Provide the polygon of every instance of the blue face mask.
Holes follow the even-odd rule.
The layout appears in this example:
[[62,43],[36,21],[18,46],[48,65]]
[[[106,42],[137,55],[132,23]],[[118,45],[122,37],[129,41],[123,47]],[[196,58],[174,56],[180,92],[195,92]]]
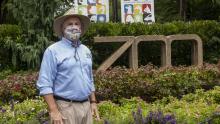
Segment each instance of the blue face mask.
[[71,41],[78,41],[81,35],[81,31],[80,31],[74,27],[72,26],[67,26],[64,31],[64,36]]

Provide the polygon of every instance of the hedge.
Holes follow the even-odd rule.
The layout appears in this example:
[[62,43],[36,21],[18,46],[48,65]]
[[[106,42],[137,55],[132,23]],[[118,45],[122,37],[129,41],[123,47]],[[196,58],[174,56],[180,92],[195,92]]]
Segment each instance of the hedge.
[[[159,69],[153,66],[149,65],[148,66],[142,67],[136,72],[131,70],[119,67],[110,70],[102,73],[97,73],[94,75],[96,90],[96,95],[98,100],[111,100],[115,102],[122,98],[129,98],[134,96],[138,96],[145,100],[149,102],[157,100],[167,96],[174,96],[180,98],[185,94],[194,92],[196,89],[200,89],[202,88],[208,90],[219,84],[218,80],[218,71],[214,65],[205,65],[203,68],[191,67],[171,68],[167,69]],[[38,74],[37,72],[18,72],[17,74],[13,74],[2,80],[0,80],[0,101],[8,102],[12,98],[19,101],[22,101],[28,98],[35,98],[38,94],[36,87],[36,82]]]
[[[121,46],[121,43],[94,43],[94,36],[128,36],[151,35],[162,35],[185,34],[195,34],[199,35],[202,39],[204,47],[204,61],[211,63],[217,63],[217,61],[220,57],[220,23],[215,21],[201,21],[183,22],[179,21],[177,22],[173,22],[161,24],[156,23],[149,25],[144,24],[140,23],[127,24],[115,23],[93,23],[90,27],[88,31],[82,39],[83,42],[89,46],[92,50],[96,67],[108,57],[117,49]],[[139,46],[139,60],[141,65],[145,65],[150,62],[156,65],[160,66],[160,43],[155,43],[149,42],[151,43],[140,43],[143,44]],[[190,62],[191,57],[190,53],[191,49],[191,43],[183,42],[174,42],[172,45],[172,56],[173,62],[172,60],[173,65],[190,65],[191,61]],[[128,66],[128,51],[113,65],[121,65]]]
[[[210,63],[216,63],[220,57],[220,23],[216,21],[200,21],[184,22],[178,21],[176,22],[171,22],[162,24],[156,23],[149,25],[144,24],[140,23],[127,24],[117,23],[92,23],[89,29],[86,33],[82,38],[82,42],[89,46],[93,52],[94,64],[95,69],[108,57],[117,49],[123,44],[121,43],[94,43],[94,36],[128,36],[151,35],[162,35],[185,34],[197,34],[202,38],[204,51],[204,61]],[[160,66],[160,47],[161,43],[155,43],[149,42],[151,43],[141,43],[139,47],[139,65],[145,65],[149,63],[153,63],[155,65]],[[191,49],[191,42],[174,42],[172,45],[172,65],[191,65],[191,57],[190,53]],[[21,32],[18,26],[14,25],[0,25],[0,36],[7,36],[14,37],[19,36]],[[115,62],[113,66],[121,65],[128,66],[128,50],[119,58],[119,60]],[[37,59],[42,57],[42,53],[44,49],[36,55]],[[47,38],[54,41],[54,37],[47,37]],[[24,39],[18,39],[18,42],[24,41]],[[4,52],[8,54],[7,50],[3,50]],[[45,37],[38,37],[41,39]],[[23,38],[29,38],[27,36]],[[6,58],[11,58],[9,57],[3,57]],[[34,59],[33,57],[29,59]],[[52,26],[51,29],[52,32]]]

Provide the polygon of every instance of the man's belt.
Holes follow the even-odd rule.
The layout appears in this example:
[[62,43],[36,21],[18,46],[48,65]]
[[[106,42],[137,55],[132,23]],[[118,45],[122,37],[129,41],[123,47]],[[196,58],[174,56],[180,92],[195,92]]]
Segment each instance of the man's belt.
[[87,99],[80,101],[76,100],[72,100],[60,97],[61,96],[55,96],[53,97],[57,100],[60,100],[68,102],[72,102],[75,103],[73,102],[80,103],[87,102],[89,100]]

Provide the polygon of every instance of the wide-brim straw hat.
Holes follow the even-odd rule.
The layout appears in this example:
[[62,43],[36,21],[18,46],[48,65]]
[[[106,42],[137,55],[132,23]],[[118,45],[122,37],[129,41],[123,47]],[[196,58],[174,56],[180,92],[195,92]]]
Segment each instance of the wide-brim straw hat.
[[76,17],[80,19],[82,32],[81,31],[81,36],[83,36],[87,30],[89,26],[90,22],[90,20],[87,16],[78,14],[77,12],[76,14],[75,8],[72,8],[70,9],[66,12],[65,12],[63,16],[57,17],[54,21],[53,27],[54,31],[58,37],[62,37],[63,36],[62,27],[63,23],[67,18],[72,17]]

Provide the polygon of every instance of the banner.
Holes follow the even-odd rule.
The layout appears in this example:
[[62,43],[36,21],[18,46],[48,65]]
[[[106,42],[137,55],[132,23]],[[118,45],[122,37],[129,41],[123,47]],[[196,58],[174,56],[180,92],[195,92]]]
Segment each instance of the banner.
[[150,23],[155,22],[154,11],[154,0],[121,0],[121,18],[123,23],[132,23],[137,22]]
[[109,0],[74,0],[73,2],[74,6],[78,12],[80,14],[88,16],[90,18],[91,22],[108,22],[109,20]]

